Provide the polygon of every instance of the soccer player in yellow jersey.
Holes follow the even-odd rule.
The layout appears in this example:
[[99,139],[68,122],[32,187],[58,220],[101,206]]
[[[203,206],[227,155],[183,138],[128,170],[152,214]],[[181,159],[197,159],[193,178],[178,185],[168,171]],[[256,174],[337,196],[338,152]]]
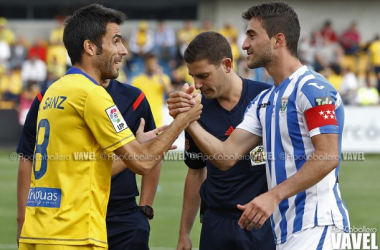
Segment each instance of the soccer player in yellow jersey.
[[[130,169],[137,173],[143,174],[148,172],[157,164],[179,134],[190,122],[199,119],[201,111],[200,97],[195,98],[195,106],[176,118],[164,132],[150,140],[140,144],[134,137],[111,98],[98,83],[117,77],[122,57],[128,53],[122,43],[119,25],[123,23],[125,17],[123,13],[94,3],[78,10],[67,20],[64,32],[64,43],[72,62],[73,67],[47,90],[40,104],[37,122],[37,138],[31,183],[20,241],[20,250],[95,249],[107,249],[107,240],[105,219],[110,187],[112,158],[102,157],[103,153],[116,153]],[[90,157],[80,160],[75,157],[84,152],[90,153]]]
[[169,76],[163,73],[158,63],[158,58],[153,54],[147,54],[144,59],[146,72],[139,75],[133,78],[131,84],[135,87],[139,88],[145,94],[148,101],[150,105],[156,125],[159,127],[163,125],[163,116],[164,98],[165,94],[168,94],[174,90],[171,84]]

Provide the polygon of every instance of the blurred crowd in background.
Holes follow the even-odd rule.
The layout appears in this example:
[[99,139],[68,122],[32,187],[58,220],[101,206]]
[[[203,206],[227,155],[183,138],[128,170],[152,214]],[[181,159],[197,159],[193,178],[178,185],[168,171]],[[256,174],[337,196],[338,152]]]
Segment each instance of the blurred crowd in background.
[[[188,75],[187,68],[183,61],[183,54],[189,42],[198,34],[205,31],[218,31],[227,38],[231,45],[233,56],[233,67],[241,77],[265,82],[274,83],[264,68],[249,70],[246,66],[246,53],[240,48],[245,38],[244,30],[237,29],[231,21],[226,21],[222,27],[217,28],[209,21],[203,21],[200,27],[195,27],[191,21],[184,21],[182,28],[175,30],[163,21],[159,20],[151,27],[144,21],[140,22],[137,29],[125,35],[125,45],[129,52],[124,61],[118,80],[126,84],[131,84],[140,88],[145,92],[152,108],[162,108],[165,95],[174,90],[180,89],[185,82],[192,83],[192,78]],[[332,21],[326,20],[319,29],[312,32],[309,37],[304,37],[300,39],[298,56],[304,64],[325,76],[340,93],[346,105],[358,105],[362,106],[379,105],[380,77],[380,36],[375,33],[371,41],[362,41],[356,22],[348,23],[346,30],[339,31],[335,30]],[[49,86],[63,75],[71,65],[63,41],[64,18],[57,19],[57,27],[51,31],[49,41],[38,38],[33,41],[26,40],[22,34],[16,34],[8,27],[7,19],[0,17],[0,109],[16,109],[19,113],[20,125],[24,122],[26,114],[35,96],[40,90]]]

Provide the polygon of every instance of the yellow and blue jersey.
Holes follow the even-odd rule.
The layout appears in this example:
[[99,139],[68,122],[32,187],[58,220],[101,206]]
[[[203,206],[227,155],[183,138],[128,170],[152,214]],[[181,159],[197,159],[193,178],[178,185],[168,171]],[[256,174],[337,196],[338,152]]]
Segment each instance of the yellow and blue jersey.
[[145,94],[148,101],[150,105],[156,125],[159,127],[163,125],[163,108],[165,103],[164,98],[165,94],[165,90],[164,85],[169,85],[171,84],[169,76],[165,75],[160,76],[159,74],[150,75],[144,74],[140,74],[142,75],[137,76],[132,79],[132,85],[138,88]]
[[[102,152],[111,153],[116,149],[133,140],[134,137],[108,93],[89,76],[76,68],[72,68],[46,91],[39,107],[37,123],[37,138],[30,191],[28,197],[25,220],[19,242],[39,244],[84,245],[91,244],[107,248],[107,237],[105,219],[110,188],[112,160],[101,157]],[[87,157],[77,157],[83,154]]]

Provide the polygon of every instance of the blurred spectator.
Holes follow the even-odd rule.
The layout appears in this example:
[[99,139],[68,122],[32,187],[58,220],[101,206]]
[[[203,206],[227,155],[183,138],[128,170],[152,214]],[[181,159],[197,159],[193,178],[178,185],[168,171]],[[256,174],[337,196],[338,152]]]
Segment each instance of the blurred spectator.
[[201,30],[200,28],[199,33],[210,31],[213,31],[214,29],[212,24],[210,20],[204,20],[202,23]]
[[176,69],[172,71],[172,81],[171,83],[173,87],[173,91],[181,91],[181,90],[183,86],[186,82],[184,78],[182,76],[179,70]]
[[181,56],[185,55],[184,54],[184,52],[188,45],[198,33],[198,30],[195,28],[193,26],[189,19],[184,22],[184,26],[182,29],[178,30],[177,35],[178,45],[180,52]]
[[47,76],[45,80],[42,85],[41,89],[44,89],[49,87],[57,80],[59,79],[57,77],[56,79],[55,73],[52,72],[48,70],[47,72]]
[[32,81],[42,85],[43,81],[45,81],[46,75],[46,63],[41,60],[40,60],[36,54],[31,54],[29,59],[24,62],[22,66],[21,74],[24,85],[28,85],[27,83]]
[[47,49],[46,60],[47,70],[53,73],[54,77],[54,78],[58,79],[66,73],[67,65],[67,51],[62,41],[60,40],[56,40],[55,42],[50,44]]
[[7,19],[3,17],[0,17],[0,40],[4,40],[9,46],[13,44],[15,39],[15,36],[13,31],[7,27]]
[[157,127],[162,126],[163,124],[163,118],[164,96],[172,91],[174,89],[171,85],[170,78],[162,72],[162,70],[159,66],[157,57],[153,54],[147,54],[144,59],[146,72],[141,74],[137,76],[132,79],[132,85],[142,90],[146,97],[150,105],[155,122]]
[[63,39],[64,25],[65,17],[61,17],[61,16],[56,18],[57,23],[57,27],[51,31],[50,36],[50,43],[54,44],[61,43],[63,44]]
[[157,24],[157,29],[155,33],[155,47],[154,51],[157,57],[161,59],[167,60],[173,58],[174,58],[176,50],[175,45],[176,47],[176,38],[174,30],[166,25],[163,21],[159,21]]
[[342,70],[343,77],[341,86],[339,90],[339,92],[345,105],[351,105],[355,104],[355,100],[357,92],[358,86],[358,82],[357,78],[354,73],[350,71],[348,67],[343,67]]
[[319,48],[323,46],[323,41],[324,39],[319,30],[314,30],[316,31],[312,32],[310,43],[312,47],[317,48]]
[[34,81],[28,81],[25,88],[20,97],[19,114],[19,124],[23,126],[28,112],[35,97],[41,89],[39,85]]
[[332,27],[332,24],[330,20],[326,20],[323,27],[320,32],[323,38],[327,38],[330,42],[337,42],[337,36],[335,32]]
[[298,49],[298,55],[301,62],[302,63],[310,68],[314,68],[315,60],[316,48],[312,45],[310,40],[306,37],[304,37],[300,39]]
[[356,22],[353,22],[347,30],[343,32],[342,37],[341,35],[340,41],[344,49],[346,55],[356,55],[358,51],[359,47],[360,39],[360,35],[357,30],[357,26]]
[[5,101],[14,103],[15,104],[19,101],[19,97],[22,89],[22,80],[20,75],[20,71],[17,69],[8,69],[4,75],[0,79],[0,91],[1,101]]
[[135,57],[136,56],[144,57],[144,55],[153,50],[154,44],[154,35],[152,31],[148,29],[148,25],[146,21],[141,21],[139,24],[138,29],[133,31],[130,38],[129,43],[129,47],[130,51],[134,53]]
[[377,82],[377,89],[379,93],[380,91],[380,35],[376,35],[374,40],[373,41],[370,45],[368,49],[369,57],[369,61],[371,69],[373,70],[376,76]]
[[8,61],[11,55],[11,52],[10,47],[7,42],[5,42],[0,36],[0,66],[8,67]]
[[323,72],[325,74],[327,79],[335,89],[339,91],[341,88],[343,81],[343,77],[341,73],[341,69],[340,65],[336,64],[334,64],[330,66],[327,71]]
[[229,41],[231,48],[232,56],[233,60],[232,62],[232,66],[235,71],[237,71],[237,62],[240,56],[240,52],[238,46],[236,42],[236,39],[232,40],[232,37],[231,40],[227,39]]
[[11,47],[11,51],[10,66],[12,68],[16,68],[20,69],[23,62],[26,60],[27,56],[27,49],[25,40],[23,36],[19,35],[18,35],[15,42]]
[[47,47],[46,46],[45,42],[40,38],[36,38],[33,44],[30,48],[28,54],[28,58],[31,58],[31,55],[37,55],[38,58],[44,62],[46,62]]
[[237,41],[238,36],[238,32],[236,28],[233,25],[233,24],[232,20],[227,20],[224,24],[223,28],[221,29],[220,29],[219,33],[223,35],[227,40],[232,41]]
[[[61,61],[60,63],[56,56],[54,56],[49,64],[47,64],[47,72],[51,75],[51,79],[56,80],[65,75],[66,71],[66,64],[62,64]],[[63,59],[66,59],[64,56]]]
[[[169,76],[173,77],[171,84],[161,84],[162,93],[169,92],[165,89],[180,89],[184,82],[192,83],[193,79],[188,75],[187,68],[183,63],[179,50],[183,53],[189,43],[198,33],[213,30],[211,20],[204,20],[199,32],[188,19],[177,33],[163,21],[158,21],[155,31],[148,30],[148,24],[144,21],[139,23],[138,29],[133,32],[128,43],[131,59],[127,61],[125,67],[129,69],[124,75],[122,71],[119,77],[124,82],[133,80],[135,85],[137,79],[142,83],[141,76],[149,80],[145,87],[150,88],[147,93],[154,92],[160,79],[169,83]],[[24,85],[31,86],[27,92],[31,95],[40,85],[48,86],[66,72],[67,64],[67,53],[62,43],[63,25],[64,18],[57,19],[57,27],[50,34],[50,45],[38,37],[28,52],[28,44],[22,36],[15,37],[13,32],[7,26],[6,18],[0,18],[0,66],[4,72],[0,80],[1,100],[12,100],[19,96],[20,78],[24,80]],[[316,71],[321,71],[339,91],[345,104],[355,104],[359,99],[358,80],[354,73],[356,68],[363,64],[363,70],[359,72],[360,80],[364,79],[367,60],[367,54],[361,65],[356,57],[350,56],[343,57],[343,51],[348,55],[356,55],[359,49],[360,41],[360,35],[357,28],[357,23],[353,22],[342,34],[339,39],[340,45],[336,43],[338,39],[330,21],[327,20],[321,30],[314,31],[311,38],[300,38],[298,54],[303,64],[314,67]],[[241,42],[236,42],[237,32],[231,21],[227,21],[219,32],[229,40],[233,53],[234,63],[233,67],[241,76],[271,83],[271,78],[264,69],[247,70],[246,61],[246,51],[241,52]],[[368,52],[368,57],[372,72],[376,74],[377,84],[366,82],[366,86],[360,89],[362,97],[373,95],[373,86],[378,87],[377,94],[380,90],[380,38],[377,36],[366,48]],[[144,64],[149,66],[150,62],[144,62],[145,55],[150,56],[152,51],[158,58],[158,64],[162,67],[156,66],[156,70],[145,69]],[[346,57],[356,61],[350,64],[350,69],[347,68]],[[239,35],[239,41],[245,40],[245,33]],[[339,74],[339,65],[343,66],[341,74]],[[132,77],[144,72],[140,77]],[[164,94],[160,94],[161,98],[164,98]],[[154,81],[155,85],[148,83]],[[36,55],[40,60],[35,60]],[[16,70],[21,68],[21,73]],[[41,63],[41,60],[47,63]]]
[[173,77],[173,81],[177,82],[181,82],[183,81],[185,83],[189,83],[190,85],[194,85],[194,81],[192,76],[189,75],[187,66],[186,65],[184,61],[183,63],[172,72]]
[[323,43],[323,47],[317,48],[316,53],[316,57],[315,70],[319,72],[319,71],[328,69],[330,67],[338,66],[343,55],[343,53],[342,49],[339,44],[331,42],[328,37],[324,37]]
[[370,76],[370,74],[367,74],[365,81],[365,86],[361,87],[358,89],[357,98],[357,102],[358,104],[363,106],[376,105],[379,103],[379,93],[377,89],[373,86],[373,82]]

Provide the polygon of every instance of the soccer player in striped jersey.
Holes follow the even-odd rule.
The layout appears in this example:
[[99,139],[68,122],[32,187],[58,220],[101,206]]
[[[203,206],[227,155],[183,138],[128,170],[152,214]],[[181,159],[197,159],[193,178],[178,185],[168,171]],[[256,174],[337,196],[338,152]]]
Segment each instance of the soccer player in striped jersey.
[[[260,228],[270,216],[277,249],[332,249],[331,240],[331,232],[337,228],[347,232],[349,228],[348,212],[341,198],[338,179],[342,136],[344,121],[344,107],[338,92],[319,74],[302,65],[297,56],[297,48],[300,32],[300,26],[296,12],[287,3],[273,2],[250,7],[242,16],[247,21],[246,38],[242,48],[247,51],[248,68],[265,67],[274,80],[275,86],[259,94],[247,108],[243,121],[224,143],[206,132],[197,122],[191,123],[187,130],[201,151],[208,155],[212,155],[211,162],[223,171],[229,170],[236,162],[236,157],[219,157],[243,155],[262,141],[266,151],[266,172],[269,191],[257,197],[247,204],[236,204],[244,212],[239,221],[240,226],[247,229]],[[179,108],[171,112],[177,113],[191,106],[183,100]],[[191,100],[192,86],[181,96]]]
[[[112,158],[102,156],[103,153],[120,156],[125,164],[124,168],[128,167],[133,171],[140,174],[146,174],[161,161],[163,153],[167,151],[178,135],[190,122],[199,118],[201,112],[200,95],[194,101],[196,106],[180,117],[177,117],[169,127],[159,135],[145,142],[137,141],[110,96],[98,83],[117,77],[120,63],[127,52],[122,42],[120,27],[126,17],[123,13],[97,4],[91,4],[76,11],[67,21],[64,31],[64,42],[73,65],[64,76],[52,84],[45,93],[38,110],[36,141],[31,182],[27,203],[25,218],[20,237],[20,250],[42,250],[75,249],[90,250],[107,248],[106,213],[110,190]],[[88,152],[92,157],[83,160],[75,159],[75,153]]]

